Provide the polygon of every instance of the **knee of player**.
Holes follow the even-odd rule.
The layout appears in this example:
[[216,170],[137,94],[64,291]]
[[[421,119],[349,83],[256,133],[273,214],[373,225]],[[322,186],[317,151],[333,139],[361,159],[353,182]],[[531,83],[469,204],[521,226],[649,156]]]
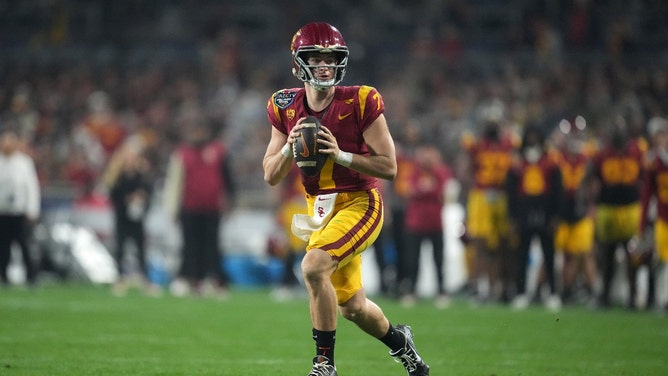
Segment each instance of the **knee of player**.
[[305,280],[309,281],[327,278],[328,279],[336,268],[336,263],[329,254],[322,250],[316,249],[308,251],[302,260],[301,265],[302,274]]
[[[342,316],[346,319],[356,323],[370,315],[375,316],[382,315],[382,313],[376,305],[368,300],[363,289],[361,289],[349,299],[343,303],[340,304],[340,311]],[[375,306],[379,311],[371,314],[369,310],[373,311]]]
[[347,304],[341,307],[341,315],[346,319],[355,323],[359,317],[363,314],[363,306],[360,304]]

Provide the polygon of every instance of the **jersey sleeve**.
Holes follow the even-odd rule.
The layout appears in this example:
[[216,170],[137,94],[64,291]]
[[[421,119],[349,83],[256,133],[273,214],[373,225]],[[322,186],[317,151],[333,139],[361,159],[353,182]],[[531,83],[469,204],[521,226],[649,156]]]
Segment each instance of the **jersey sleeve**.
[[282,119],[282,116],[280,104],[281,97],[284,96],[285,91],[281,90],[274,93],[269,99],[267,103],[267,113],[268,119],[271,125],[282,133],[287,135],[288,133],[287,129]]
[[376,88],[369,86],[359,86],[358,95],[360,110],[360,118],[361,122],[360,125],[363,133],[385,110],[385,106],[381,95]]

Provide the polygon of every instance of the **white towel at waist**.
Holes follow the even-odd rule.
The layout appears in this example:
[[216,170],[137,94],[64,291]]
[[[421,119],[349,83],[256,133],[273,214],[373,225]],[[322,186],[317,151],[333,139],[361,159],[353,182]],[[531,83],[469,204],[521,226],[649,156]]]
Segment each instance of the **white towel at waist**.
[[300,214],[294,215],[292,219],[291,230],[295,236],[305,241],[308,241],[312,233],[322,228],[330,219],[335,206],[336,198],[338,193],[329,193],[331,194],[320,195],[315,198],[312,215]]

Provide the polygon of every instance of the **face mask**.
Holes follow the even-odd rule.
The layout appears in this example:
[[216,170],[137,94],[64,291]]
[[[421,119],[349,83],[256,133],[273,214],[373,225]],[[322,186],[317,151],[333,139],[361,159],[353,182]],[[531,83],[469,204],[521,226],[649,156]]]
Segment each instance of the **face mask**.
[[524,156],[526,160],[530,163],[537,163],[540,158],[542,154],[542,151],[540,147],[536,146],[529,146],[531,147],[527,147],[524,151]]

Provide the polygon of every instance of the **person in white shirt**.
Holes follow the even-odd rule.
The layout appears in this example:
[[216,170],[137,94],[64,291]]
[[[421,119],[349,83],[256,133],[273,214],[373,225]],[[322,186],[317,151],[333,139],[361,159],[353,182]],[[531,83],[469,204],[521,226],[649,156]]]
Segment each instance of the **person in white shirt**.
[[32,285],[36,282],[36,271],[30,256],[29,243],[33,225],[38,220],[40,213],[40,189],[34,162],[30,156],[21,151],[21,143],[17,131],[5,125],[0,130],[0,265],[0,284],[9,285],[8,268],[11,257],[11,248],[14,243],[19,244],[26,273],[26,281]]

